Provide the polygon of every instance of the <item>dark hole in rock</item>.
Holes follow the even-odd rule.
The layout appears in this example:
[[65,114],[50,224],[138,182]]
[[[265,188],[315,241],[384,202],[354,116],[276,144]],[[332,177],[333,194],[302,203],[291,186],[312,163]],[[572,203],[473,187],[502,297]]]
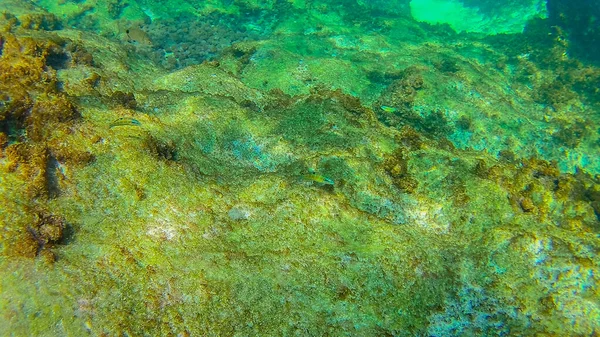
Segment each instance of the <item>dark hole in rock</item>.
[[58,170],[60,170],[58,161],[52,154],[48,159],[46,166],[46,186],[48,193],[48,198],[54,198],[58,197],[60,193],[58,177],[57,174]]
[[240,50],[235,50],[233,54],[235,58],[240,58],[246,55],[246,53],[244,51]]
[[111,95],[111,99],[113,104],[122,106],[126,108],[135,110],[137,106],[137,102],[133,93],[128,92],[116,91]]
[[57,52],[51,51],[46,58],[46,65],[56,70],[64,69],[68,68],[70,60],[70,56],[67,53],[60,51]]
[[66,222],[60,240],[56,243],[64,245],[72,243],[74,240],[75,231],[74,227],[70,224]]
[[154,138],[151,138],[149,144],[150,149],[154,155],[161,159],[169,161],[178,161],[178,153],[176,144],[172,140],[166,141],[160,141]]

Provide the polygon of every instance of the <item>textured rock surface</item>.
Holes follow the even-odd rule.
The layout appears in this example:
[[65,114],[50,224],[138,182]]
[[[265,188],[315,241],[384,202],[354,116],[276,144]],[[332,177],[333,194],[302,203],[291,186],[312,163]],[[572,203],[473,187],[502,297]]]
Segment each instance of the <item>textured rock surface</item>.
[[[412,21],[405,2],[207,2],[195,7],[189,2],[84,1],[76,2],[40,1],[38,7],[11,0],[0,4],[0,218],[0,335],[176,335],[429,336],[592,335],[600,329],[598,298],[600,190],[598,152],[598,69],[569,54],[570,40],[547,20],[533,20],[524,34],[480,37]],[[187,15],[189,20],[211,14],[195,24],[209,34],[208,21],[232,36],[211,44],[238,43],[203,55],[204,48],[186,54],[179,25],[172,44],[150,29]],[[154,53],[176,46],[178,63],[168,64]]]

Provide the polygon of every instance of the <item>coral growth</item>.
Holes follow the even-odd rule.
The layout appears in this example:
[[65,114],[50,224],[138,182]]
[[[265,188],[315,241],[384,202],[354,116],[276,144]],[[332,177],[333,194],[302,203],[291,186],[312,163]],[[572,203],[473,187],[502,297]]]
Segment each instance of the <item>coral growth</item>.
[[257,39],[264,35],[262,31],[250,31],[241,25],[239,18],[231,17],[218,17],[211,15],[199,17],[183,16],[178,19],[155,20],[151,23],[145,25],[141,28],[148,33],[153,45],[151,56],[154,61],[169,69],[176,69],[191,65],[198,64],[215,57],[235,43],[252,39]]

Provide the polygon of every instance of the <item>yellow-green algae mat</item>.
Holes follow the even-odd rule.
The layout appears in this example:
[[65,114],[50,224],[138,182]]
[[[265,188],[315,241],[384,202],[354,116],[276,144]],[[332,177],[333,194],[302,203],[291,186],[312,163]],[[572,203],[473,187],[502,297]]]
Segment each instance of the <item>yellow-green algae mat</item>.
[[[86,48],[95,62],[75,64],[55,74],[82,117],[69,124],[68,132],[49,132],[43,140],[49,155],[46,181],[58,190],[39,193],[29,188],[36,170],[13,158],[8,146],[1,157],[0,336],[285,336],[424,336],[463,331],[465,335],[492,335],[500,331],[514,335],[592,335],[600,329],[598,223],[592,203],[581,195],[599,193],[597,180],[581,172],[575,175],[561,174],[552,163],[493,156],[479,151],[458,150],[445,140],[433,140],[410,128],[392,129],[377,121],[375,112],[341,91],[319,88],[290,97],[282,91],[262,91],[233,75],[224,64],[205,63],[168,74],[124,51],[122,45],[91,35],[66,30],[48,35],[29,31],[35,40],[57,37]],[[89,152],[83,164],[60,163],[61,142],[80,158]]]

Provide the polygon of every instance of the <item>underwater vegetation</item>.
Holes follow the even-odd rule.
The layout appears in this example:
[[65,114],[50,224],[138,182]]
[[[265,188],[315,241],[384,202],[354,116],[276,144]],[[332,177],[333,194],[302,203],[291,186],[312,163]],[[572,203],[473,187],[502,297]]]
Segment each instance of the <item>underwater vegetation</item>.
[[569,43],[570,51],[579,57],[587,61],[591,61],[597,65],[600,61],[598,46],[600,39],[600,26],[597,21],[600,11],[597,1],[568,1],[555,0],[548,2],[549,17],[552,23],[562,28],[569,36]]
[[600,259],[600,124],[595,9],[598,2],[528,1],[417,0],[379,1],[162,1],[128,0],[38,1],[4,0],[0,6],[0,336],[288,336],[596,336],[600,331]]
[[148,34],[148,44],[151,50],[151,58],[157,63],[169,69],[175,69],[200,63],[214,58],[225,51],[233,44],[249,40],[258,40],[267,33],[262,30],[268,30],[269,25],[265,22],[259,26],[245,27],[238,22],[239,18],[231,16],[227,19],[221,15],[207,15],[200,18],[193,16],[183,16],[175,19],[155,20],[142,26],[141,29]]

